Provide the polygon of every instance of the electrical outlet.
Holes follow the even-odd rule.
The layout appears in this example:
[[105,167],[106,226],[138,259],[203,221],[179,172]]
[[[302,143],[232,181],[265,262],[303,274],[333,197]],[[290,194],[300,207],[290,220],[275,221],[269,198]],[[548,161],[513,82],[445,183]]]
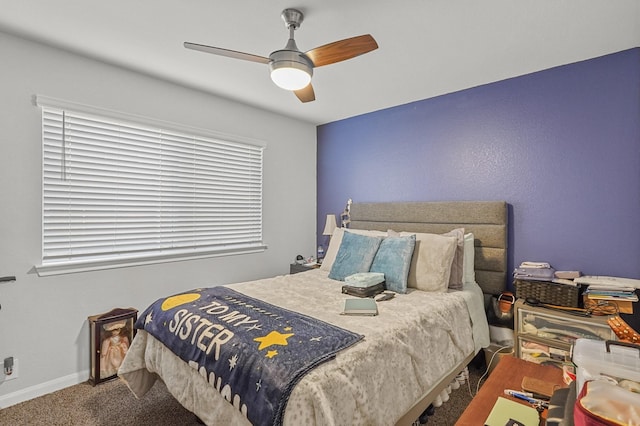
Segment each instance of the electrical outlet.
[[19,365],[18,360],[17,358],[13,358],[13,365],[11,370],[12,370],[10,375],[7,375],[5,371],[4,380],[7,381],[17,379],[19,375]]

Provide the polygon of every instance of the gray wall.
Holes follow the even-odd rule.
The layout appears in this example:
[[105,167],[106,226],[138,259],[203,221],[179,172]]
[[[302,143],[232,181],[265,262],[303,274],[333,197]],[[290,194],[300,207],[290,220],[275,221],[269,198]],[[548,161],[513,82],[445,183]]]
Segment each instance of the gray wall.
[[[0,276],[15,275],[17,282],[0,284],[0,360],[12,355],[19,360],[19,378],[8,382],[0,382],[0,408],[40,394],[86,380],[89,372],[89,343],[87,316],[108,311],[115,307],[133,307],[141,310],[159,297],[193,288],[271,276],[288,272],[288,265],[298,253],[312,255],[315,247],[316,191],[298,191],[297,188],[316,188],[316,126],[229,101],[49,47],[0,33],[0,52],[2,59],[0,88]],[[269,248],[261,254],[232,256],[55,276],[42,278],[31,272],[33,266],[39,264],[41,253],[41,110],[32,104],[32,96],[37,94],[239,136],[266,141],[264,172],[264,239]]]

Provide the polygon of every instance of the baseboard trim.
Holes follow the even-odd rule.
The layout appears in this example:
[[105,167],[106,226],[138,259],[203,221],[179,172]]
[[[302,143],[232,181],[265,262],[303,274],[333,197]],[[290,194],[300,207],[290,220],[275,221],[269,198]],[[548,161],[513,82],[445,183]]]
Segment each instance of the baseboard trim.
[[88,380],[89,376],[89,370],[72,374],[10,393],[5,395],[0,396],[0,410],[22,402],[57,391],[58,390],[81,383]]

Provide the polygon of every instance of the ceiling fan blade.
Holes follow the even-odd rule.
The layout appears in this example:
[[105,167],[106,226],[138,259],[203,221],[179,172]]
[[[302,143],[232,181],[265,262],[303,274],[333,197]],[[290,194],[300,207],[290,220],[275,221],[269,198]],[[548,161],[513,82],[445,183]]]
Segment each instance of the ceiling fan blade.
[[300,101],[304,103],[314,101],[315,99],[315,95],[314,90],[311,83],[304,88],[299,90],[294,91],[295,95],[297,96]]
[[313,63],[315,67],[318,67],[331,64],[353,58],[378,48],[378,44],[371,35],[367,34],[334,42],[312,49],[305,53]]
[[266,64],[270,62],[269,58],[251,54],[221,48],[198,44],[188,42],[184,42],[184,47],[186,48],[227,57],[261,63],[265,63]]

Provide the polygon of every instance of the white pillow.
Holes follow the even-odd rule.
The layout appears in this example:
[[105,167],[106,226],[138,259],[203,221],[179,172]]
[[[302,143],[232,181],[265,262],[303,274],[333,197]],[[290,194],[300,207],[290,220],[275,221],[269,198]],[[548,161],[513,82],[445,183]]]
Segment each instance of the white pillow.
[[[463,260],[464,256],[464,228],[457,228],[445,233],[439,235],[456,237],[457,241],[456,249],[452,263],[448,287],[449,289],[460,290],[463,288],[464,280],[464,264]],[[387,232],[389,236],[399,236],[402,234],[390,229]],[[404,234],[408,234],[406,231]]]
[[456,238],[457,242],[456,250],[452,264],[448,288],[455,290],[462,290],[464,282],[464,228],[457,228],[453,230],[443,234],[445,236],[452,236]]
[[468,233],[464,235],[464,247],[463,270],[463,283],[475,283],[475,267],[474,262],[475,258],[474,235],[473,233]]
[[416,243],[412,258],[408,279],[408,287],[416,288],[423,291],[442,292],[446,292],[448,287],[452,264],[457,246],[457,239],[456,237],[433,234],[401,232],[402,236],[416,234]]
[[381,231],[353,229],[335,228],[330,240],[330,242],[321,265],[319,269],[330,271],[332,267],[341,244],[343,235],[345,231],[356,234],[376,237],[377,236],[386,237],[388,233]]

